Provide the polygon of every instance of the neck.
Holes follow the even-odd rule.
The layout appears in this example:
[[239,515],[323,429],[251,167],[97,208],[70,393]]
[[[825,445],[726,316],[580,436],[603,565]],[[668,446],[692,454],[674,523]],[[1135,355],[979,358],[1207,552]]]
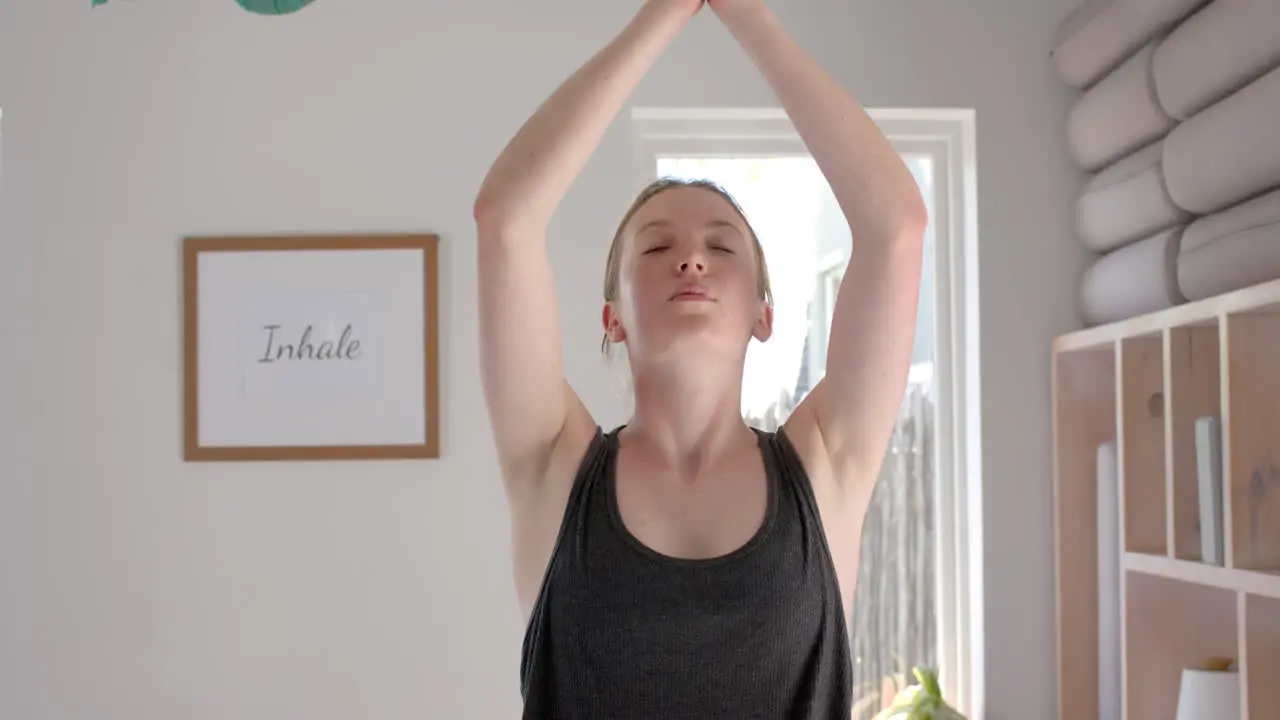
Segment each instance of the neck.
[[677,371],[661,367],[633,370],[635,412],[625,431],[633,440],[677,469],[680,475],[691,480],[699,477],[708,466],[712,466],[725,456],[740,452],[744,441],[755,442],[754,435],[743,420],[741,410],[742,366],[728,367],[721,364],[703,362],[694,373],[686,364]]

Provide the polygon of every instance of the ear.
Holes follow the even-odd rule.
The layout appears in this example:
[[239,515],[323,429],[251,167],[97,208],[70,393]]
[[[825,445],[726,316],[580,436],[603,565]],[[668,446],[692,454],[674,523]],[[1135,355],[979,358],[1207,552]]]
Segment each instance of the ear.
[[761,311],[753,328],[753,335],[759,342],[765,342],[771,337],[772,333],[774,317],[774,308],[764,301],[761,301]]
[[621,343],[626,341],[626,332],[622,325],[620,312],[618,312],[613,303],[605,302],[602,312],[602,323],[606,336],[611,343]]

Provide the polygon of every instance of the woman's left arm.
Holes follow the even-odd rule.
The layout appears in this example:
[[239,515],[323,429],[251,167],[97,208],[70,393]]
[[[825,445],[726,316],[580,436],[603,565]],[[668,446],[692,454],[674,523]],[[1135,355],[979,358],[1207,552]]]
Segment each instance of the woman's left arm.
[[851,481],[863,487],[877,476],[903,397],[915,333],[924,233],[929,218],[917,184],[897,151],[857,102],[788,36],[762,0],[708,0],[711,6],[775,91],[806,146],[829,183],[851,229],[853,249],[838,294],[829,338],[825,376],[795,412],[815,421],[838,485]]

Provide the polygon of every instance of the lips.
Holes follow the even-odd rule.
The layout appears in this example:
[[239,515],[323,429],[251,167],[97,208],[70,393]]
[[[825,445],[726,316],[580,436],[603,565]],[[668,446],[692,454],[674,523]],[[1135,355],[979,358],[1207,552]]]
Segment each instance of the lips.
[[689,284],[681,287],[672,295],[671,300],[692,300],[713,301],[710,291],[704,286],[696,284]]

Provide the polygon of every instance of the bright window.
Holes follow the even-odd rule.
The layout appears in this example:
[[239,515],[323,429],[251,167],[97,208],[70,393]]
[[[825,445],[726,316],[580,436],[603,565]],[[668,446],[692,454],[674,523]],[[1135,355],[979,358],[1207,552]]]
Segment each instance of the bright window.
[[[913,664],[938,667],[946,695],[966,711],[979,716],[980,622],[971,610],[981,583],[971,583],[968,548],[981,524],[967,502],[978,463],[977,422],[967,399],[976,397],[976,349],[963,341],[977,335],[966,309],[973,293],[973,265],[966,266],[973,195],[968,183],[971,145],[965,142],[971,119],[965,114],[928,113],[917,116],[899,113],[878,118],[917,180],[930,209],[914,355],[898,421],[864,527],[858,586],[850,627],[855,667],[855,720],[869,720],[910,677]],[[774,430],[824,374],[827,344],[836,297],[855,242],[828,184],[785,116],[777,111],[705,111],[637,110],[633,116],[644,182],[663,176],[710,179],[721,185],[741,204],[763,247],[775,298],[774,336],[767,342],[752,341],[748,349],[742,401],[743,414],[753,425]]]

